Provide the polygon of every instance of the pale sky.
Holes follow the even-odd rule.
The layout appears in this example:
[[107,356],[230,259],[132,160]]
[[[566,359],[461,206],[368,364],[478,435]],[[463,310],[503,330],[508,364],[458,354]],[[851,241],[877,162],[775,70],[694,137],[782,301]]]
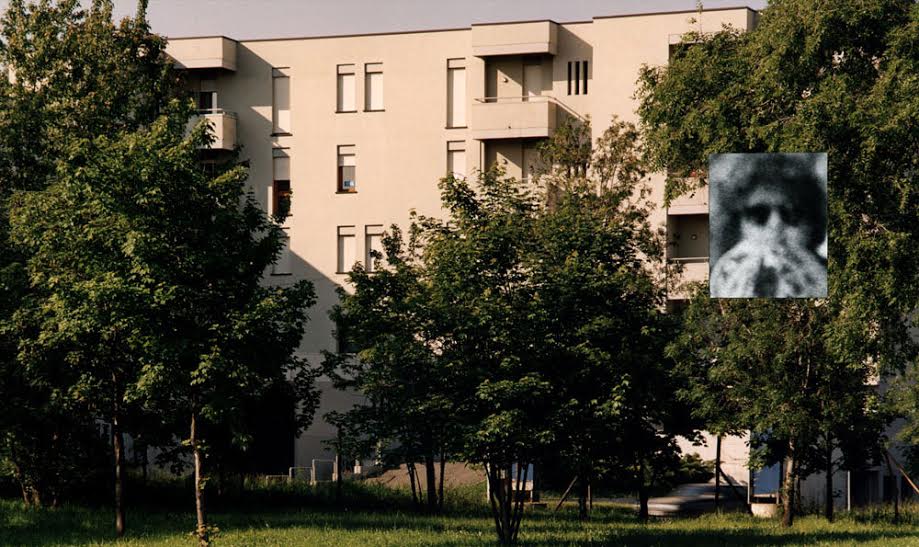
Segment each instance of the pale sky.
[[[552,19],[558,22],[581,21],[597,16],[696,9],[696,0],[376,0],[150,0],[148,15],[153,31],[170,37],[220,35],[241,39],[310,36],[469,27],[471,23],[542,19]],[[765,6],[765,0],[704,0],[705,8],[748,6],[757,10]],[[136,0],[114,0],[117,17],[133,14],[136,8]],[[0,11],[5,11],[9,0],[0,0]]]

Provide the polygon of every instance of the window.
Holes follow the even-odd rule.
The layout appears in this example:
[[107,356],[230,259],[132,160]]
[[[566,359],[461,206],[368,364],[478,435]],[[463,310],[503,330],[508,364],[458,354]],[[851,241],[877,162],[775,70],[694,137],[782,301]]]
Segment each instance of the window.
[[382,63],[369,63],[365,65],[365,111],[380,111],[384,110],[383,95],[383,67]]
[[[365,227],[365,263],[367,272],[377,272],[382,264],[382,257],[383,249],[382,245],[383,225],[369,225]],[[377,258],[373,257],[374,251],[381,253],[381,258]]]
[[273,134],[289,134],[291,130],[290,95],[290,78],[285,68],[274,68],[272,71],[272,100]]
[[337,345],[337,352],[340,354],[353,354],[358,353],[359,349],[353,338],[353,337],[347,324],[336,322],[335,334]]
[[355,68],[353,64],[346,65],[337,65],[337,112],[356,112],[355,72]]
[[290,237],[285,230],[285,236],[282,241],[282,246],[279,254],[274,264],[273,263],[271,274],[274,275],[291,275],[291,261]]
[[567,90],[567,95],[586,95],[588,92],[588,85],[589,63],[586,61],[569,61],[567,67],[568,71]]
[[460,179],[465,178],[466,172],[465,141],[449,141],[447,144],[447,173],[452,174],[455,178]]
[[582,91],[585,96],[588,92],[588,61],[584,60],[586,61],[582,61]]
[[289,180],[277,180],[273,182],[273,204],[272,215],[279,216],[286,218],[290,216],[291,192]]
[[449,59],[447,62],[447,128],[466,127],[466,88],[465,59]]
[[337,191],[341,193],[356,193],[356,165],[355,146],[351,145],[338,146],[338,164]]
[[216,82],[213,80],[201,80],[199,83],[199,91],[196,92],[196,102],[199,113],[209,113],[215,111],[217,108],[217,99]]
[[356,235],[354,226],[338,226],[337,231],[337,273],[346,273],[350,271],[357,259],[356,252]]
[[276,216],[285,217],[289,216],[291,201],[290,168],[290,159],[284,149],[275,149],[273,152],[273,169],[272,202],[271,215]]

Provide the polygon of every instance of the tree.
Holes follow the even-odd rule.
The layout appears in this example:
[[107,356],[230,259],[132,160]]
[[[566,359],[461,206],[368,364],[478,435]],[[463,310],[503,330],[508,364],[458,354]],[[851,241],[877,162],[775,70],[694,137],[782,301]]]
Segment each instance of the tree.
[[123,475],[121,428],[125,405],[138,404],[167,417],[184,416],[188,424],[187,442],[193,456],[199,541],[207,545],[209,530],[205,520],[203,491],[207,428],[233,428],[241,403],[289,376],[305,398],[299,423],[308,423],[315,407],[311,373],[293,354],[302,336],[306,309],[314,301],[312,285],[303,281],[285,289],[260,286],[263,271],[276,259],[282,245],[282,228],[261,211],[245,186],[244,168],[232,167],[210,179],[198,165],[198,149],[209,141],[203,124],[186,139],[184,133],[191,106],[177,103],[147,129],[77,143],[70,153],[80,159],[78,168],[61,167],[53,184],[43,191],[19,194],[11,212],[14,240],[30,250],[29,269],[31,283],[43,292],[41,326],[38,336],[25,342],[31,350],[60,352],[79,373],[79,382],[70,389],[93,402],[110,417],[115,439],[116,471]]
[[48,185],[59,164],[76,161],[69,153],[74,140],[136,129],[150,123],[178,89],[171,65],[164,53],[165,40],[150,33],[144,15],[146,2],[139,2],[137,16],[116,25],[111,22],[111,2],[99,0],[83,11],[76,0],[30,4],[17,0],[10,3],[0,22],[0,62],[4,75],[0,82],[0,284],[0,396],[17,404],[1,419],[5,454],[12,459],[19,480],[32,503],[54,503],[66,489],[67,475],[48,470],[71,468],[92,443],[94,435],[84,436],[74,434],[92,427],[94,418],[80,395],[67,387],[78,379],[66,372],[58,356],[45,355],[41,358],[18,351],[19,339],[31,337],[41,312],[39,289],[29,286],[24,264],[29,257],[28,250],[9,241],[9,199],[17,191],[40,190]]
[[[819,308],[812,302],[732,303],[697,321],[714,321],[721,336],[746,313],[748,320],[750,352],[735,354],[738,365],[762,345],[756,367],[784,367],[806,357],[793,348],[814,346],[804,333],[821,341],[819,366],[831,386],[844,374],[860,380],[898,370],[915,357],[916,347],[909,335],[911,313],[919,300],[919,206],[915,183],[919,130],[916,71],[919,7],[907,0],[889,0],[867,7],[858,1],[835,3],[832,8],[798,0],[777,0],[762,11],[758,27],[744,34],[728,28],[711,36],[690,33],[668,67],[643,67],[639,81],[640,114],[647,156],[653,168],[670,171],[666,194],[668,200],[692,189],[695,180],[704,185],[708,154],[722,152],[828,151],[829,164],[829,297]],[[801,415],[826,394],[803,388],[806,374],[795,367],[796,380],[784,387],[799,389],[793,414]],[[802,441],[788,439],[788,455],[801,457]],[[794,332],[778,332],[783,314],[797,326]],[[766,351],[767,343],[792,348],[778,356]],[[794,515],[788,506],[784,521],[789,526]],[[800,427],[785,431],[800,436]]]
[[[456,429],[455,370],[445,366],[439,353],[429,295],[430,289],[424,274],[414,234],[405,242],[400,229],[395,224],[383,238],[384,253],[373,257],[379,265],[371,271],[359,263],[347,276],[353,292],[339,289],[340,304],[331,311],[341,342],[353,345],[358,351],[354,355],[346,353],[325,353],[325,368],[338,389],[349,389],[363,394],[365,402],[342,415],[333,416],[334,421],[351,441],[355,453],[368,454],[380,451],[384,459],[405,464],[409,471],[414,500],[423,499],[428,512],[442,509],[445,464],[456,448]],[[414,467],[417,461],[424,462],[426,494],[421,495],[421,481]],[[436,463],[440,461],[440,484],[436,480]]]
[[535,196],[522,182],[506,178],[500,170],[494,169],[480,173],[476,186],[451,176],[441,180],[442,202],[449,215],[448,221],[420,218],[423,261],[430,286],[429,306],[437,321],[433,327],[444,367],[457,371],[453,389],[461,431],[459,456],[465,461],[483,465],[487,475],[491,508],[500,542],[515,543],[523,514],[523,498],[519,494],[526,470],[555,438],[558,424],[552,399],[554,388],[547,373],[548,364],[538,329],[532,281],[526,268],[526,257],[535,242],[534,224],[539,206]]
[[539,212],[533,248],[525,266],[533,280],[546,353],[556,365],[551,380],[564,422],[556,449],[572,466],[579,480],[580,517],[587,518],[590,483],[602,474],[624,477],[639,490],[641,517],[646,518],[650,477],[677,461],[678,450],[673,439],[678,421],[669,368],[661,350],[667,331],[663,313],[664,285],[662,277],[663,235],[651,227],[649,217],[652,206],[638,147],[638,135],[634,125],[615,119],[592,147],[590,122],[567,123],[539,147],[541,164],[536,181],[546,194],[547,206]]
[[[693,414],[718,434],[731,434],[747,430],[767,437],[772,451],[761,455],[761,465],[785,459],[783,500],[786,522],[790,523],[794,516],[795,488],[799,480],[816,471],[826,471],[830,482],[834,465],[832,454],[834,448],[841,448],[846,468],[856,469],[867,459],[885,422],[866,368],[862,364],[835,361],[829,352],[822,330],[831,317],[829,307],[822,301],[710,300],[704,286],[695,295],[684,312],[682,333],[668,346],[668,352],[678,364],[678,371],[687,379],[686,386],[678,395],[693,408]],[[832,507],[831,493],[827,503]]]

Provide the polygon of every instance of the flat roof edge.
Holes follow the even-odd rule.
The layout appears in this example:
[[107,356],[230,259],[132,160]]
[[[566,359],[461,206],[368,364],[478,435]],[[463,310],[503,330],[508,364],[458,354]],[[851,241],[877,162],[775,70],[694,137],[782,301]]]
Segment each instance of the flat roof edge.
[[[698,13],[699,10],[677,10],[671,11],[649,12],[624,14],[601,16],[597,16],[593,17],[594,20],[603,19],[623,18],[662,15],[672,15]],[[748,6],[740,6],[709,8],[703,8],[702,13],[710,12],[725,11],[745,10],[757,13],[758,11]]]
[[[417,34],[467,31],[474,27],[549,22],[560,26],[591,23],[595,20],[620,18],[699,13],[698,10],[678,10],[674,11],[647,12],[600,16],[595,16],[591,20],[558,22],[552,19],[539,19],[516,21],[506,21],[473,23],[469,26],[459,27],[392,31],[361,33],[337,34],[264,38],[258,38],[236,39],[223,35],[177,36],[165,36],[169,40],[183,40],[217,38],[222,38],[239,43],[260,42],[312,40],[366,37]],[[705,8],[702,12],[710,12],[744,10],[758,13],[758,11],[748,6],[735,6],[731,7]]]
[[174,40],[181,40],[202,39],[221,38],[229,40],[235,42],[239,42],[239,40],[229,37],[225,35],[203,35],[199,36],[176,36],[174,37],[166,36],[167,39],[171,41]]
[[552,23],[557,25],[561,24],[556,21],[551,19],[534,19],[530,20],[522,20],[506,21],[488,22],[472,23],[470,27],[485,26],[508,25],[519,24],[540,23],[545,22]]

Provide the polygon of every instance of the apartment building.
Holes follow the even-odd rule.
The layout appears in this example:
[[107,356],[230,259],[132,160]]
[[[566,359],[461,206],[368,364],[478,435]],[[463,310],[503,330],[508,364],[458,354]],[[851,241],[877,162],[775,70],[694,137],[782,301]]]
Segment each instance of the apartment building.
[[[568,117],[591,118],[596,138],[613,115],[636,122],[635,84],[641,64],[666,65],[672,47],[688,31],[714,32],[726,25],[747,31],[755,25],[757,13],[748,7],[709,10],[596,17],[589,21],[558,23],[550,20],[479,24],[464,28],[412,32],[236,41],[228,36],[170,38],[167,51],[187,74],[191,90],[198,98],[201,114],[213,124],[216,140],[206,154],[216,158],[241,146],[241,157],[249,162],[251,188],[268,213],[289,206],[286,252],[267,277],[267,283],[283,284],[306,278],[314,283],[319,297],[299,351],[312,363],[319,363],[323,351],[339,351],[328,312],[337,300],[335,289],[345,284],[345,274],[357,260],[372,268],[369,251],[380,248],[380,236],[390,224],[407,225],[410,209],[429,216],[441,214],[437,181],[448,172],[473,176],[477,170],[500,161],[511,176],[527,179],[538,141],[548,137]],[[664,174],[653,175],[654,198],[660,205],[652,221],[668,228],[668,261],[682,265],[683,280],[701,280],[708,275],[708,197],[705,189],[679,199],[666,208],[662,204]],[[348,408],[356,396],[335,391],[326,380],[317,421],[293,443],[291,454],[280,455],[279,464],[309,468],[313,460],[332,457],[323,443],[337,434],[320,416],[330,410]],[[748,481],[746,444],[740,438],[725,441],[726,472],[742,485]],[[677,288],[670,295],[674,304],[686,296]],[[714,442],[702,454],[711,459]],[[759,480],[768,487],[771,473]]]

